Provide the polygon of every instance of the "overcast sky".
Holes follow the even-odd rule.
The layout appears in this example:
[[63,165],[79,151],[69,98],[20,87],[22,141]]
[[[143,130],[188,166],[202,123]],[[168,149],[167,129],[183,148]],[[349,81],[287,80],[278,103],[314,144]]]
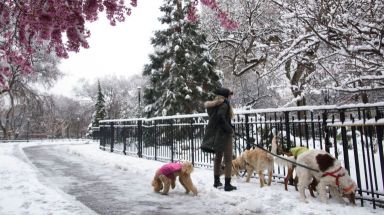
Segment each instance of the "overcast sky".
[[143,0],[138,2],[138,6],[132,10],[132,15],[126,19],[125,23],[118,23],[114,27],[109,24],[103,13],[97,22],[86,24],[91,33],[89,40],[90,49],[81,49],[79,53],[70,53],[69,59],[63,59],[59,68],[65,75],[51,90],[52,93],[73,96],[72,91],[73,87],[77,84],[79,79],[84,78],[88,80],[94,81],[101,77],[108,75],[124,76],[127,77],[136,74],[141,74],[143,69],[144,64],[148,63],[148,54],[152,52],[153,48],[150,43],[150,39],[153,35],[154,31],[160,28],[158,17],[162,15],[159,8],[163,1],[157,0]]

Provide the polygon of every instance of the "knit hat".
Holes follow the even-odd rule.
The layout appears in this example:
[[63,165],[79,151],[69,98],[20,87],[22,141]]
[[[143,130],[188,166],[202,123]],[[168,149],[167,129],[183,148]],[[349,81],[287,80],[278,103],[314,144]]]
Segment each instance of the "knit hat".
[[215,93],[216,95],[220,95],[225,97],[226,98],[230,97],[229,96],[229,95],[233,95],[233,92],[230,90],[226,88],[220,88],[216,90]]

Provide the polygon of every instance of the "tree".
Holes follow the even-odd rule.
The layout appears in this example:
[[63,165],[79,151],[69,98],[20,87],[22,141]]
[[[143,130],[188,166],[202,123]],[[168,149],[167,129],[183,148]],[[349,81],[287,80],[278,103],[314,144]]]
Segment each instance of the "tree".
[[374,101],[379,91],[384,92],[384,76],[383,72],[384,68],[384,45],[383,47],[384,26],[382,19],[384,12],[384,1],[369,1],[333,0],[315,1],[291,0],[289,4],[284,4],[279,1],[274,1],[290,17],[294,17],[296,21],[302,25],[310,35],[312,41],[317,41],[317,46],[311,50],[314,54],[312,58],[307,58],[308,62],[315,66],[318,77],[324,77],[328,76],[328,82],[318,81],[319,86],[327,85],[327,88],[342,94],[349,93],[351,97],[344,99],[350,102],[353,98],[360,97],[362,102],[367,103],[369,94]]
[[[106,114],[105,117],[108,118],[128,118],[135,117],[139,116],[138,93],[138,87],[144,86],[146,81],[141,75],[135,75],[127,78],[120,76],[119,77],[108,75],[100,78],[100,84],[103,86],[104,104]],[[85,80],[82,79],[78,81],[79,87],[75,88],[76,96],[82,99],[91,101],[95,104],[97,101],[98,83]],[[95,111],[95,108],[92,109]]]
[[150,64],[145,65],[143,75],[149,77],[149,86],[144,89],[144,101],[147,105],[144,111],[149,116],[173,115],[178,114],[189,114],[197,112],[201,112],[204,110],[201,101],[207,100],[209,96],[209,92],[216,88],[220,85],[218,75],[214,70],[214,62],[209,53],[206,44],[206,36],[200,31],[198,21],[192,22],[188,22],[186,18],[191,1],[187,1],[184,7],[180,0],[165,0],[164,5],[159,8],[165,15],[159,19],[161,23],[167,25],[167,28],[156,32],[151,42],[155,48],[155,53],[150,55]]
[[[115,25],[116,21],[124,21],[126,16],[130,14],[131,10],[125,5],[123,1],[111,0],[76,0],[72,1],[66,0],[61,1],[47,0],[23,0],[17,1],[9,0],[5,0],[0,3],[0,87],[4,89],[4,79],[7,78],[10,70],[10,65],[21,67],[24,73],[33,72],[31,56],[39,50],[36,45],[41,44],[46,44],[48,52],[54,51],[58,57],[63,58],[68,57],[68,51],[73,51],[78,52],[81,47],[88,48],[87,38],[90,36],[90,32],[86,29],[85,24],[86,21],[92,22],[97,20],[99,13],[105,10],[106,14],[112,25]],[[131,5],[136,6],[136,0],[132,0]],[[67,36],[64,41],[62,35]]]
[[[40,50],[32,55],[33,63],[32,65],[35,72],[26,74],[22,67],[10,63],[8,78],[3,80],[7,87],[0,90],[0,100],[3,104],[0,108],[0,128],[5,139],[14,138],[22,127],[27,124],[27,119],[31,117],[29,109],[33,108],[42,109],[42,105],[44,100],[44,96],[41,96],[39,92],[39,88],[50,88],[61,74],[57,68],[58,62],[58,58],[51,54],[48,54],[44,51]],[[41,49],[45,48],[41,45]]]
[[[4,79],[8,78],[10,71],[10,64],[21,67],[24,73],[34,72],[31,60],[31,56],[40,49],[35,46],[39,44],[44,44],[48,45],[47,52],[55,52],[58,57],[63,58],[68,58],[68,52],[78,52],[81,48],[89,48],[87,40],[92,33],[85,26],[85,22],[93,22],[97,20],[100,13],[105,11],[107,17],[110,21],[111,25],[116,25],[116,22],[123,22],[131,13],[131,7],[137,7],[137,0],[130,0],[130,3],[116,0],[62,0],[58,1],[52,0],[4,0],[0,2],[0,90],[7,87]],[[221,10],[215,0],[201,0],[201,2],[216,11],[219,18],[223,26],[233,28],[235,25],[231,22],[226,13]],[[194,4],[190,4],[190,19],[196,19],[196,8],[197,0]]]
[[99,125],[99,121],[104,119],[106,115],[105,107],[105,103],[104,96],[101,89],[100,83],[98,80],[98,84],[97,101],[95,107],[96,109],[93,120],[92,121],[92,126],[94,127],[98,127]]
[[[384,6],[383,1],[326,0],[320,1],[290,0],[285,1],[271,0],[252,0],[246,1],[226,0],[221,3],[229,8],[229,13],[239,25],[237,31],[228,32],[218,28],[217,21],[204,17],[205,24],[210,34],[209,41],[214,55],[225,75],[231,79],[238,80],[253,75],[259,84],[267,83],[266,88],[270,91],[279,91],[285,93],[289,90],[291,100],[279,104],[284,106],[297,105],[316,104],[324,91],[331,96],[333,101],[339,102],[358,101],[354,98],[360,97],[363,102],[374,101],[380,101],[380,92],[384,91],[383,60],[383,24],[382,19]],[[260,95],[269,101],[270,93]],[[259,96],[255,95],[257,101]]]
[[280,84],[276,77],[270,77],[269,73],[270,63],[279,53],[279,36],[284,34],[280,21],[280,15],[277,6],[268,0],[251,0],[247,1],[225,0],[220,3],[230,9],[229,14],[239,25],[236,31],[226,31],[219,27],[219,23],[214,17],[211,10],[203,10],[202,26],[208,35],[209,46],[215,59],[218,63],[218,69],[223,71],[226,85],[230,85],[236,91],[235,102],[240,105],[255,108],[277,106],[277,101],[281,101],[281,97],[277,93]]

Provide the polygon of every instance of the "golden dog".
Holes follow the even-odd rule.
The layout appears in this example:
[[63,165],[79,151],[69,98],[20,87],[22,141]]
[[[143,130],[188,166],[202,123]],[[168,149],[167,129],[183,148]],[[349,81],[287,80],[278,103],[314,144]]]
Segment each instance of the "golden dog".
[[247,165],[245,160],[244,157],[244,153],[242,154],[236,158],[237,159],[232,160],[232,168],[231,175],[234,176],[240,176],[240,170],[244,170],[246,169],[246,165]]
[[[265,151],[261,149],[257,148],[253,149],[244,151],[244,159],[247,164],[246,166],[247,174],[246,182],[250,182],[250,178],[254,171],[256,171],[259,175],[260,182],[260,186],[263,187],[265,183],[265,181],[263,171],[266,170],[268,171],[268,175],[269,179],[267,184],[270,186],[272,181],[272,177],[274,166],[274,159],[273,155],[269,154]],[[272,147],[271,152],[276,154],[277,150],[277,139],[275,135],[272,140]]]
[[193,170],[193,165],[189,162],[185,162],[181,163],[169,163],[164,165],[156,171],[155,175],[152,182],[153,187],[155,192],[159,192],[162,190],[162,195],[167,195],[169,191],[170,185],[174,190],[176,178],[179,177],[179,181],[185,189],[187,194],[192,191],[194,195],[197,195],[197,190],[192,181],[190,175]]

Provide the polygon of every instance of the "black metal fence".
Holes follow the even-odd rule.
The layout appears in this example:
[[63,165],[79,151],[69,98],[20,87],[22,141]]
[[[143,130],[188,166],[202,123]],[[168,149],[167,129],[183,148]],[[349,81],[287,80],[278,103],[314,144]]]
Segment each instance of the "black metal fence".
[[[357,199],[360,199],[361,205],[370,204],[375,208],[384,206],[384,166],[383,143],[384,115],[384,103],[377,103],[373,104],[315,107],[311,106],[291,108],[269,109],[242,111],[237,111],[233,122],[237,135],[234,142],[234,156],[242,153],[252,138],[257,145],[269,148],[272,137],[272,129],[276,130],[279,135],[279,143],[286,149],[296,146],[305,146],[309,148],[322,149],[327,151],[343,162],[344,166],[358,185]],[[130,119],[106,120],[101,121],[98,133],[100,140],[100,148],[129,155],[167,162],[183,160],[189,160],[196,166],[213,167],[213,155],[202,152],[199,147],[204,134],[208,119],[207,114],[195,114],[143,119],[144,118]],[[286,170],[276,166],[274,176],[278,178],[284,176]]]

